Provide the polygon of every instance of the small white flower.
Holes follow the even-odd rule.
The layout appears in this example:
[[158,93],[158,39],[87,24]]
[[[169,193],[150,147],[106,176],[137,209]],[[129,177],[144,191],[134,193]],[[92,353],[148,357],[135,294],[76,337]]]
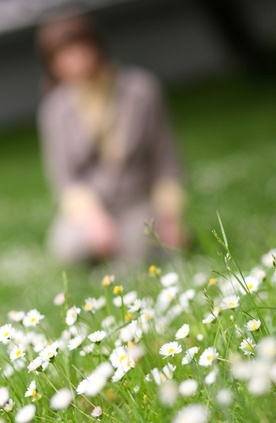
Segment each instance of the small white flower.
[[169,363],[163,367],[162,371],[166,378],[167,379],[169,380],[173,378],[173,374],[176,369],[176,366],[175,366],[170,363]]
[[23,344],[19,344],[19,345],[14,347],[11,351],[10,353],[10,357],[11,361],[18,360],[16,359],[23,358],[25,355],[25,348]]
[[62,291],[61,293],[57,294],[54,299],[53,301],[54,305],[59,306],[63,305],[65,302],[65,295]]
[[91,413],[91,416],[94,417],[98,417],[102,415],[102,408],[100,406],[96,406]]
[[261,325],[261,321],[258,319],[253,319],[249,321],[248,321],[246,325],[246,328],[250,331],[255,331],[259,329]]
[[69,340],[68,345],[68,349],[71,351],[78,348],[81,345],[85,338],[83,335],[77,335],[77,336]]
[[182,365],[185,365],[190,363],[193,359],[195,355],[196,354],[197,354],[199,350],[199,347],[191,347],[186,351],[185,355],[182,360]]
[[206,406],[199,404],[191,404],[181,409],[179,413],[177,414],[172,423],[207,423],[208,421],[209,412]]
[[36,382],[33,380],[30,384],[26,391],[24,396],[27,397],[32,397],[34,399],[36,398],[37,394]]
[[45,316],[40,314],[36,309],[31,309],[33,310],[28,311],[26,315],[24,316],[23,321],[23,325],[26,327],[33,327],[37,326],[42,319],[44,319]]
[[14,402],[11,398],[10,398],[7,403],[3,406],[3,410],[6,412],[11,412],[13,410]]
[[8,313],[8,315],[9,319],[15,322],[21,322],[23,319],[25,315],[25,312],[23,311],[19,311],[13,310]]
[[138,326],[138,322],[135,320],[132,321],[132,322],[120,330],[120,338],[122,342],[129,342],[136,339],[140,339],[142,336],[142,331],[140,327]]
[[11,324],[5,324],[4,326],[0,327],[0,342],[2,342],[5,344],[11,339],[12,339],[15,334],[15,330]]
[[136,365],[130,353],[129,349],[128,349],[124,347],[116,347],[118,348],[114,349],[110,356],[110,360],[113,367],[115,368],[119,368],[124,370],[128,370]]
[[258,291],[259,287],[261,282],[255,277],[251,276],[247,276],[246,278],[245,276],[245,282],[246,292],[240,285],[240,289],[243,294],[245,294],[248,292],[250,293]]
[[99,299],[89,297],[89,298],[86,299],[85,302],[83,309],[84,311],[94,313],[98,310],[105,306],[106,301],[104,297],[100,297]]
[[222,406],[226,406],[227,407],[231,405],[233,401],[233,392],[228,389],[223,389],[219,391],[216,397],[217,403]]
[[73,306],[67,311],[66,316],[66,323],[68,326],[72,326],[76,321],[80,313],[81,309],[75,306]]
[[8,389],[5,387],[0,387],[0,407],[2,407],[8,402],[10,397]]
[[179,392],[181,395],[186,397],[193,396],[196,392],[198,388],[198,383],[196,380],[192,379],[187,379],[180,383],[179,388]]
[[203,324],[207,324],[212,323],[218,316],[220,311],[218,308],[217,310],[213,310],[213,312],[206,316],[202,321]]
[[223,299],[220,306],[222,310],[229,309],[233,309],[239,306],[239,297],[234,295],[229,296],[224,298]]
[[27,366],[29,372],[33,371],[37,371],[43,368],[42,367],[43,362],[41,357],[36,357],[28,366],[28,368]]
[[54,410],[66,410],[69,406],[71,402],[73,399],[73,395],[71,391],[67,388],[63,388],[56,392],[55,394],[50,400],[50,407]]
[[251,394],[255,396],[260,396],[265,394],[268,393],[271,387],[271,383],[269,379],[267,377],[259,376],[260,375],[253,377],[249,380],[248,385],[248,389]]
[[271,361],[276,358],[276,338],[270,337],[264,337],[259,343],[257,347],[258,353],[258,354],[262,359],[266,360]]
[[239,347],[243,352],[246,355],[250,355],[254,354],[254,350],[256,346],[256,345],[251,338],[247,338],[242,341]]
[[159,386],[159,399],[163,406],[170,407],[174,406],[175,403],[177,399],[178,393],[177,385],[175,381],[171,380],[167,380]]
[[190,328],[188,324],[183,324],[179,330],[177,332],[175,336],[176,339],[181,339],[186,338],[189,334]]
[[105,331],[97,331],[93,333],[92,332],[89,336],[88,334],[88,339],[92,342],[96,343],[100,343],[106,336],[107,335]]
[[164,356],[164,358],[166,357],[173,356],[182,352],[182,348],[180,344],[177,344],[179,343],[175,341],[164,344],[161,348],[160,347],[159,354]]
[[205,377],[204,381],[206,385],[210,385],[214,384],[217,378],[218,373],[218,369],[215,367],[212,371],[208,373],[209,374]]
[[215,347],[210,347],[206,349],[205,350],[201,355],[199,358],[199,365],[206,367],[210,366],[213,362],[218,356],[218,355],[217,351]]
[[267,267],[273,267],[273,263],[274,259],[273,256],[276,256],[276,249],[271,249],[267,254],[263,255],[261,260],[263,265]]
[[172,272],[167,274],[163,276],[162,276],[160,280],[162,285],[165,287],[169,287],[178,283],[179,280],[178,275],[174,272]]
[[35,416],[36,408],[33,404],[30,404],[20,409],[17,413],[15,417],[15,423],[27,423],[31,421],[32,421]]
[[55,342],[50,345],[47,346],[40,352],[39,357],[45,362],[49,362],[53,360],[56,356],[58,353],[59,343],[57,342]]

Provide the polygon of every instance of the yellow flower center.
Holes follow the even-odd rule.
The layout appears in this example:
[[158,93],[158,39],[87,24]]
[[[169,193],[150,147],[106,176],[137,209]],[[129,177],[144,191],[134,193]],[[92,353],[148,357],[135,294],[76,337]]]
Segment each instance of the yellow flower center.
[[121,362],[125,360],[126,359],[126,355],[124,354],[122,354],[119,358],[119,359]]
[[209,285],[212,286],[216,285],[217,281],[217,279],[215,278],[211,278],[209,281]]
[[35,323],[36,322],[36,318],[34,317],[33,316],[30,320],[31,323]]
[[168,354],[171,354],[175,352],[175,348],[171,347],[168,349]]
[[18,357],[22,354],[22,351],[19,349],[18,349],[15,354],[17,358]]
[[37,392],[34,388],[31,392],[31,396],[34,397],[36,396]]
[[4,333],[4,337],[6,338],[9,337],[10,333],[8,331]]
[[234,301],[229,301],[228,303],[228,307],[234,307],[235,305]]
[[213,355],[208,355],[207,357],[207,361],[211,361],[213,359]]
[[253,288],[253,284],[251,283],[247,285],[248,290],[251,291]]
[[257,323],[253,323],[252,325],[252,329],[255,330],[258,328],[258,324]]

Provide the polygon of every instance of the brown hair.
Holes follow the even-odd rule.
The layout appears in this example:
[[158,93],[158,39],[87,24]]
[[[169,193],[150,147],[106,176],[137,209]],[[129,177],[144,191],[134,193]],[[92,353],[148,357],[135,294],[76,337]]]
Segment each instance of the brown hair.
[[101,30],[97,23],[88,19],[84,16],[72,16],[70,17],[65,17],[57,18],[49,22],[42,25],[37,32],[37,40],[36,44],[39,57],[52,83],[56,82],[51,74],[50,65],[53,56],[60,50],[66,46],[76,42],[84,43],[91,46],[91,48],[96,48],[104,60],[108,55],[107,47]]

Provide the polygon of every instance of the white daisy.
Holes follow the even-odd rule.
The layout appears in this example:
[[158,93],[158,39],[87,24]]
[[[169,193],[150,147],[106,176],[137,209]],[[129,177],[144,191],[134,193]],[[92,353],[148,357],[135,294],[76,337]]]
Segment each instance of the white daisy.
[[43,362],[41,357],[36,357],[28,366],[28,368],[27,366],[29,372],[34,371],[38,371],[42,369],[42,366]]
[[220,312],[220,310],[218,307],[215,311],[214,309],[213,312],[206,316],[202,321],[203,324],[208,324],[213,322],[218,316]]
[[84,311],[89,312],[95,313],[95,312],[105,306],[106,302],[105,298],[104,297],[100,297],[99,299],[89,297],[89,298],[86,299],[85,302],[83,309]]
[[215,347],[208,347],[201,355],[199,358],[199,365],[204,366],[202,367],[207,367],[211,365],[212,365],[213,361],[219,356]]
[[69,340],[68,345],[68,349],[71,351],[78,348],[81,345],[85,338],[85,336],[81,335],[77,335],[77,336]]
[[58,340],[50,345],[47,346],[41,351],[39,355],[41,359],[45,362],[49,362],[53,360],[56,356],[58,353],[59,345]]
[[33,404],[29,404],[22,408],[18,411],[15,417],[15,423],[28,423],[32,421],[35,416],[36,408]]
[[199,347],[192,347],[187,350],[186,351],[185,355],[182,360],[182,365],[185,365],[190,363],[193,359],[196,353],[197,354],[199,350]]
[[191,404],[187,406],[186,406],[180,410],[180,411],[173,420],[172,423],[182,423],[186,422],[193,423],[206,423],[208,422],[209,412],[206,406],[205,406],[201,404]]
[[54,410],[66,410],[69,406],[71,402],[73,399],[73,395],[71,391],[67,388],[62,388],[54,394],[52,398],[50,400],[50,407]]
[[198,383],[196,380],[192,379],[189,379],[182,381],[179,386],[179,392],[181,395],[186,397],[193,396],[196,392],[198,388]]
[[261,282],[255,277],[251,276],[247,276],[246,278],[245,276],[245,282],[246,292],[240,285],[240,291],[244,294],[246,294],[248,292],[250,293],[258,291],[259,287]]
[[94,417],[98,417],[102,415],[102,408],[100,406],[96,406],[91,413],[91,416]]
[[89,335],[88,334],[88,338],[91,342],[96,343],[100,343],[107,335],[105,331],[96,331],[94,332]]
[[256,346],[256,345],[251,338],[246,338],[248,339],[245,339],[241,342],[239,347],[243,352],[246,355],[250,355],[254,354],[254,350]]
[[174,272],[172,272],[165,275],[160,278],[161,284],[165,287],[169,287],[178,283],[179,279],[178,275]]
[[11,412],[13,410],[14,402],[11,398],[10,398],[7,403],[3,406],[3,410],[6,412]]
[[11,361],[18,360],[16,359],[23,358],[25,355],[25,346],[23,344],[19,344],[18,346],[13,347],[10,353],[10,357]]
[[261,325],[261,321],[258,319],[251,319],[253,320],[249,320],[245,326],[246,326],[246,328],[250,331],[255,331],[259,329]]
[[170,342],[163,345],[162,346],[159,351],[159,354],[164,356],[164,358],[171,356],[173,356],[182,352],[182,348],[180,344],[177,343],[179,342],[174,341],[172,342]]
[[25,315],[25,312],[23,311],[19,311],[13,310],[8,313],[8,315],[9,319],[15,322],[21,322],[23,319]]
[[177,332],[175,336],[176,339],[181,339],[186,338],[189,334],[190,328],[188,324],[183,324],[179,330]]
[[10,397],[9,393],[8,388],[4,387],[0,387],[0,407],[3,407],[8,401]]
[[67,311],[66,316],[66,323],[68,326],[72,326],[76,321],[80,313],[81,309],[75,306],[73,306]]
[[36,309],[31,309],[33,310],[28,311],[26,315],[24,316],[23,321],[23,325],[26,327],[33,327],[37,326],[42,319],[44,319],[45,316],[40,314]]
[[1,327],[0,328],[0,342],[1,342],[5,344],[12,339],[15,334],[15,330],[11,324],[6,324]]
[[238,307],[239,305],[239,297],[234,295],[229,296],[224,298],[223,299],[220,306],[222,310],[228,309],[232,309]]

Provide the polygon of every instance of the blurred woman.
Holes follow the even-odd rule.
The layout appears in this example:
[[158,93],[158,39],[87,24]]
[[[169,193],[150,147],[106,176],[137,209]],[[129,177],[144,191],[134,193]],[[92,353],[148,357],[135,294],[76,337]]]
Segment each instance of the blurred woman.
[[51,83],[41,103],[38,116],[38,125],[41,134],[46,170],[59,206],[57,216],[50,230],[49,241],[51,249],[59,259],[69,261],[92,259],[118,259],[134,261],[144,260],[150,253],[151,248],[143,238],[143,224],[154,216],[156,229],[163,243],[173,248],[181,245],[181,218],[183,203],[183,195],[179,181],[180,175],[175,155],[171,134],[163,107],[159,82],[149,73],[135,67],[123,67],[111,60],[101,33],[96,25],[91,23],[83,17],[73,17],[51,21],[38,30],[38,48]]

